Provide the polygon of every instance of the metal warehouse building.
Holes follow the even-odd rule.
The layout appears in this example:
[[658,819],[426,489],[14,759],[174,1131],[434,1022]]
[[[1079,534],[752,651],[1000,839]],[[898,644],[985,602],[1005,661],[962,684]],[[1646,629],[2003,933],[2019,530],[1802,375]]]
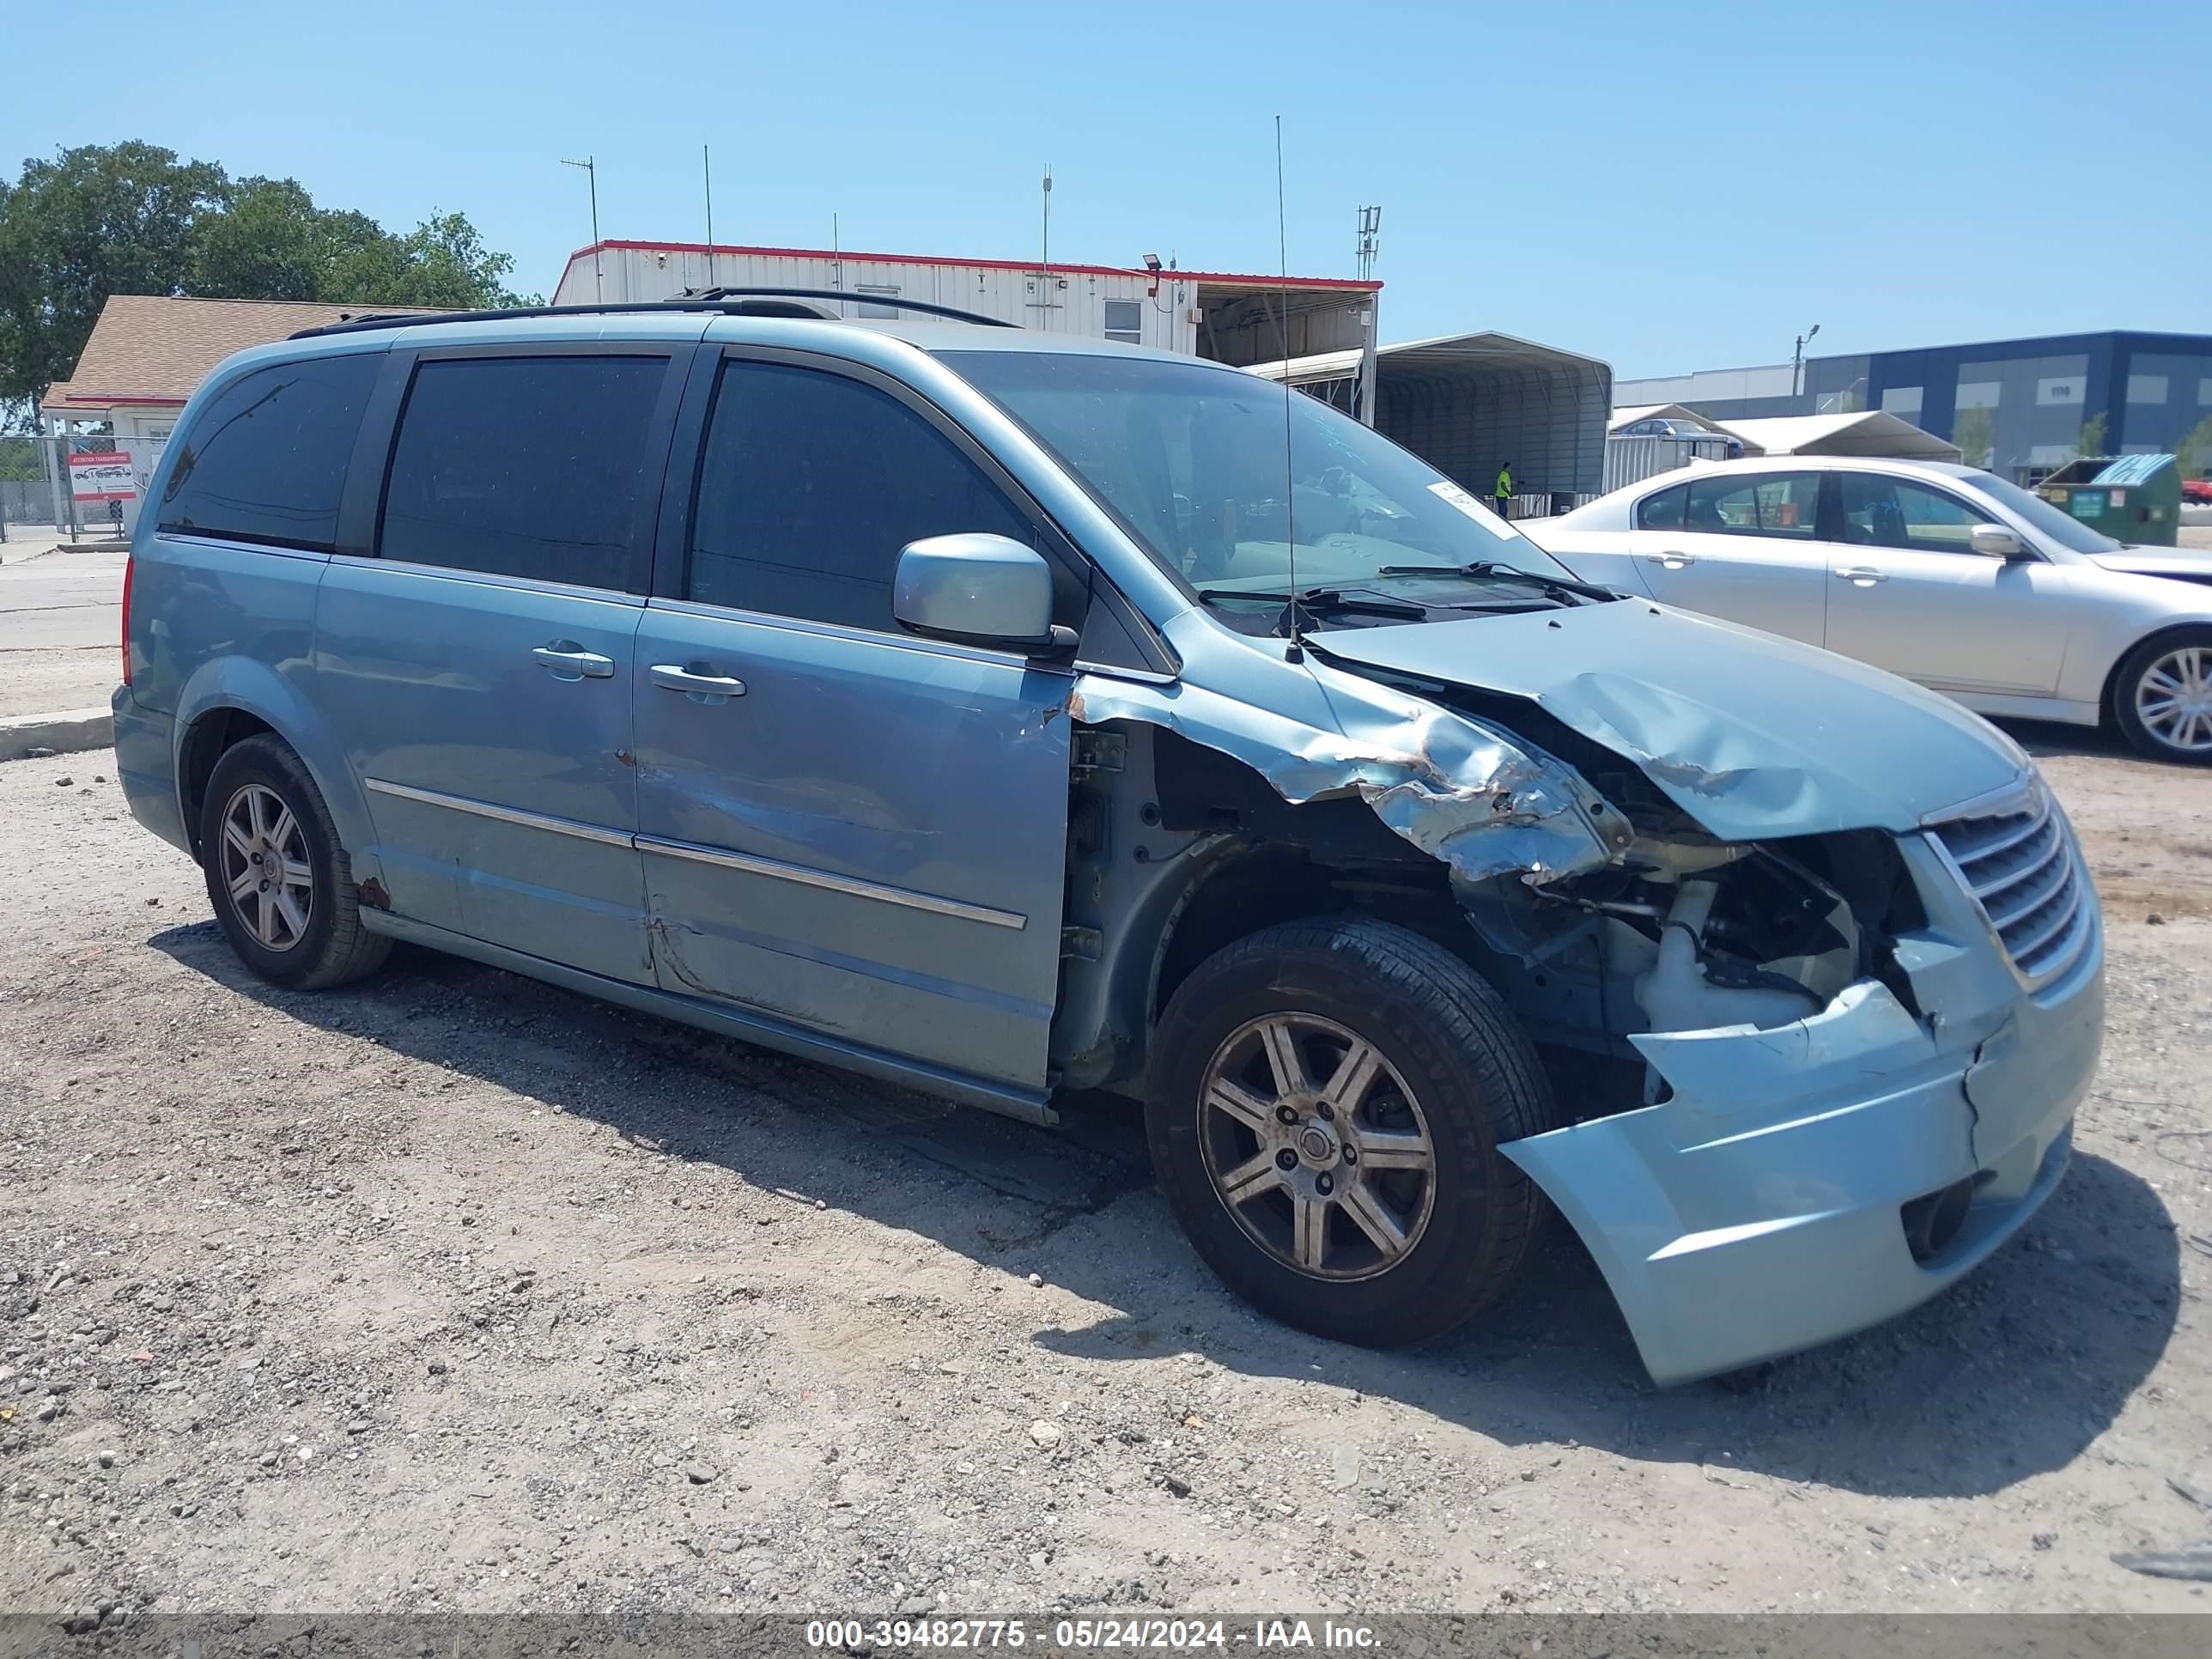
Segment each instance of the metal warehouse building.
[[2111,331],[1807,359],[1799,375],[1788,363],[1620,382],[1615,393],[1621,404],[1680,404],[1716,421],[1872,410],[1887,411],[1959,447],[1968,461],[2027,483],[2077,455],[2084,426],[2102,416],[2101,450],[2109,454],[2166,453],[2212,413],[2212,336]]
[[[1501,464],[1511,465],[1517,491],[1511,511],[1517,518],[1565,510],[1601,489],[1612,386],[1610,368],[1601,361],[1496,332],[1480,332],[1383,346],[1377,354],[1372,424],[1486,501]],[[1354,354],[1340,352],[1256,363],[1253,372],[1290,383],[1337,406],[1361,413],[1359,366]]]
[[1548,511],[1553,496],[1586,496],[1600,489],[1611,374],[1603,362],[1496,333],[1474,334],[1378,349],[1379,281],[1326,278],[694,243],[604,240],[572,254],[552,296],[559,305],[653,301],[718,286],[818,289],[852,295],[840,308],[854,318],[894,317],[898,299],[953,307],[1036,329],[1143,344],[1283,377],[1286,343],[1291,384],[1375,425],[1486,499],[1500,464],[1513,463],[1522,513]]

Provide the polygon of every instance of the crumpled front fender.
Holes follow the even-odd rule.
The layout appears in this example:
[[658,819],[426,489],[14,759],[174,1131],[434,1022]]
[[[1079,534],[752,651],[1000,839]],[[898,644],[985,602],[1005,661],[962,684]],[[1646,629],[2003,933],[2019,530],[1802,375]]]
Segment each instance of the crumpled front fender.
[[1533,884],[1602,867],[1631,836],[1626,821],[1570,769],[1480,721],[1310,659],[1300,670],[1322,697],[1310,716],[1275,712],[1255,698],[1224,696],[1189,680],[1165,684],[1086,674],[1076,678],[1067,702],[1071,718],[1087,724],[1132,720],[1169,729],[1250,766],[1292,805],[1357,793],[1393,831],[1472,882],[1516,872]]

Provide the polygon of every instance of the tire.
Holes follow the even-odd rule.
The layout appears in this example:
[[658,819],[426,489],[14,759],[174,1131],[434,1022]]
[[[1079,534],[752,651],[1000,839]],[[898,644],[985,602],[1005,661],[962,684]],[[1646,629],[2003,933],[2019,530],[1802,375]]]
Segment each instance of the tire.
[[[1553,1125],[1550,1091],[1531,1044],[1493,988],[1441,945],[1399,926],[1358,916],[1284,923],[1233,943],[1200,964],[1174,993],[1154,1034],[1146,1113],[1147,1137],[1158,1178],[1172,1212],[1200,1256],[1229,1286],[1269,1316],[1316,1335],[1364,1346],[1394,1346],[1440,1337],[1496,1303],[1515,1285],[1548,1211],[1540,1190],[1497,1147]],[[1287,1047],[1306,1076],[1291,1124],[1282,1123],[1279,1053]],[[1346,1075],[1354,1042],[1377,1056],[1363,1091]],[[1224,1186],[1254,1195],[1232,1202]],[[1332,1090],[1351,1109],[1333,1110]],[[1416,1142],[1427,1140],[1425,1171]]]
[[[321,793],[296,754],[279,739],[266,733],[248,738],[223,752],[212,770],[201,806],[201,859],[216,918],[235,953],[257,978],[295,989],[321,989],[356,980],[375,970],[389,953],[391,940],[361,927],[356,885]],[[281,847],[284,874],[264,886],[254,875],[278,868],[271,854]]]
[[2113,680],[2112,704],[2115,720],[2123,734],[2139,752],[2155,759],[2185,764],[2212,765],[2212,627],[2175,629],[2142,642],[2124,659]]

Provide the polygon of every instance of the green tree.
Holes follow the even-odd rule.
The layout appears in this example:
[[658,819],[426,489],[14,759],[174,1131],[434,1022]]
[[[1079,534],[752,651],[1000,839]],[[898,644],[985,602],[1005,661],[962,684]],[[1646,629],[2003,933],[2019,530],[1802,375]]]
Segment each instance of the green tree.
[[18,180],[0,180],[0,409],[31,410],[48,385],[69,374],[106,300],[113,294],[319,301],[340,305],[493,307],[538,302],[507,288],[512,258],[489,247],[464,213],[437,214],[404,235],[394,235],[362,212],[319,207],[297,180],[256,176],[233,182],[216,163],[179,161],[173,152],[140,142],[63,150],[52,160],[27,159]]
[[329,255],[321,220],[329,216],[315,207],[307,191],[294,180],[253,177],[229,185],[220,210],[201,216],[188,242],[186,291],[201,297],[307,300],[317,298]]
[[339,303],[490,308],[540,302],[537,296],[519,295],[505,285],[514,263],[509,255],[489,249],[465,215],[453,212],[434,216],[403,238],[378,232],[373,236],[359,236],[334,258],[320,297]]
[[228,184],[221,167],[197,161],[181,161],[172,150],[136,141],[62,150],[52,160],[27,158],[15,183],[0,185],[0,402],[33,399],[70,372],[106,299],[113,293],[171,295],[184,289],[193,228],[202,215],[217,208]]
[[1992,457],[1995,424],[1992,411],[1985,407],[1974,407],[1958,410],[1951,441],[1960,448],[1962,464],[1981,469],[1989,466]]
[[2077,456],[2083,459],[2099,458],[2104,454],[2106,437],[2107,416],[2104,411],[2100,411],[2085,422],[2081,429],[2076,447]]
[[2173,450],[2181,475],[2185,479],[2195,479],[2212,472],[2212,416],[2208,416],[2179,438]]

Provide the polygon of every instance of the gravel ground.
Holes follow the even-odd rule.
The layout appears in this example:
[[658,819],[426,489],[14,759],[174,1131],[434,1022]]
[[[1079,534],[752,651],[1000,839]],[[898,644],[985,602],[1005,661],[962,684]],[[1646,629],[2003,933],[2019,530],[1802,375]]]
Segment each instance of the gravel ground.
[[2130,1575],[2111,1553],[2198,1543],[2212,1525],[2168,1480],[2212,1486],[2212,1149],[2204,1107],[2212,1078],[2212,781],[2056,736],[2044,762],[2088,843],[2110,908],[2111,1030],[2073,1171],[2041,1218],[1980,1273],[1917,1314],[1738,1385],[1651,1389],[1593,1270],[1564,1235],[1528,1291],[1477,1334],[1431,1351],[1381,1355],[1325,1344],[1259,1320],[1212,1283],[1170,1224],[1127,1114],[1100,1107],[1054,1135],[710,1038],[458,961],[407,952],[367,986],[303,997],[249,983],[216,933],[195,870],[130,822],[104,753],[0,766],[0,908],[16,919],[0,983],[0,1608],[547,1610],[1559,1609],[2205,1610],[2206,1586]]

